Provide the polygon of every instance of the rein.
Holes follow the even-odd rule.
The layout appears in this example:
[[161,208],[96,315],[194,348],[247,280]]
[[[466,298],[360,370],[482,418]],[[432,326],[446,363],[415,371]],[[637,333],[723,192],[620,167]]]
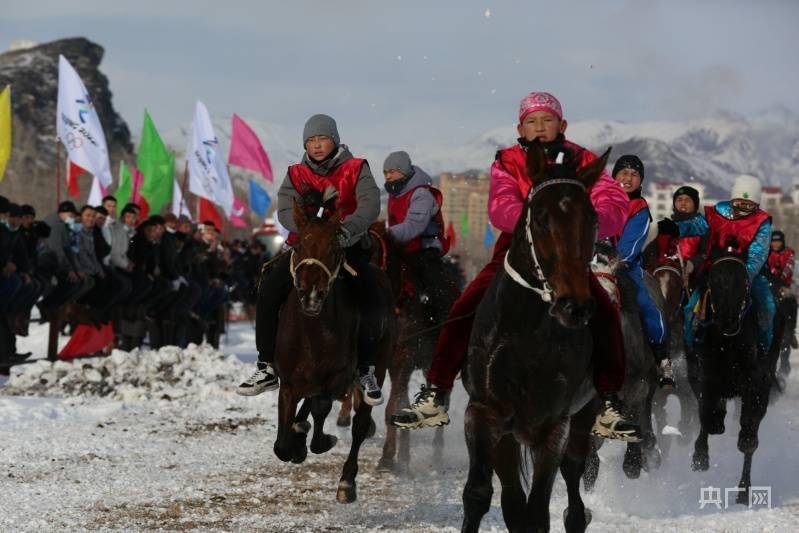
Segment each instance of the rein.
[[388,249],[387,244],[384,238],[376,231],[371,229],[367,232],[378,241],[380,247],[382,260],[381,258],[380,266],[381,270],[386,271],[387,269],[388,253]]
[[336,267],[332,271],[321,261],[315,258],[307,258],[302,260],[297,264],[294,262],[296,251],[292,249],[290,260],[290,271],[294,286],[297,287],[297,271],[303,266],[315,266],[323,270],[328,279],[327,284],[328,291],[332,287],[333,283],[338,276],[339,272],[342,267],[350,274],[354,277],[357,277],[357,273],[346,261],[343,257],[336,263]]
[[[729,333],[722,331],[722,335],[726,337],[733,337],[739,334],[742,328],[743,318],[746,315],[750,308],[752,303],[750,295],[750,285],[747,278],[746,291],[746,297],[738,312],[737,321],[737,327],[735,331],[731,333]],[[711,267],[716,265],[721,262],[730,261],[737,263],[746,269],[746,263],[740,258],[733,256],[725,256],[727,257],[722,257],[712,262]],[[711,310],[715,312],[715,305],[713,304],[712,293],[710,289],[708,289],[708,293]]]
[[584,184],[578,180],[574,179],[562,179],[558,178],[545,181],[531,189],[527,197],[526,206],[525,233],[527,244],[529,245],[536,281],[543,286],[540,288],[534,287],[515,269],[510,264],[508,256],[509,252],[505,255],[504,264],[505,270],[514,281],[522,287],[534,291],[545,302],[552,303],[554,292],[549,283],[538,260],[533,239],[531,227],[531,218],[532,206],[530,205],[534,197],[542,190],[550,186],[557,185],[571,185],[576,186],[585,191],[586,189]]

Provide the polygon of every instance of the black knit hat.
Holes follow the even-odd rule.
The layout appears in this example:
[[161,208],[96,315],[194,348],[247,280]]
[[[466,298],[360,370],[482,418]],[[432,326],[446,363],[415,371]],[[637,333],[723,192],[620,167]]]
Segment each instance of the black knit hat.
[[699,194],[698,190],[690,186],[681,186],[674,192],[673,197],[673,206],[676,201],[677,197],[683,195],[689,196],[694,202],[695,210],[698,211],[700,205]]
[[772,232],[771,241],[778,241],[783,243],[784,245],[785,241],[785,236],[783,232],[778,230]]
[[643,163],[638,156],[630,154],[623,155],[616,161],[612,173],[613,178],[623,169],[631,169],[637,171],[641,178],[642,183],[645,176]]
[[57,212],[60,213],[71,213],[77,215],[78,213],[77,209],[74,203],[70,201],[64,201],[59,204]]

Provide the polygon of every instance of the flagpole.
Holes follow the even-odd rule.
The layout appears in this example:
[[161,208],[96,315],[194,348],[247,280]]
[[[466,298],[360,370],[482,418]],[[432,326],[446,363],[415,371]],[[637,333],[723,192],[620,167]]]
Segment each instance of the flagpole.
[[181,201],[178,216],[180,216],[184,207],[184,204],[188,205],[186,202],[186,191],[188,176],[188,160],[186,160],[184,168],[184,173],[182,182],[181,187]]
[[56,173],[57,183],[57,201],[56,210],[61,202],[61,184],[62,178],[61,173],[60,150],[60,142],[56,136],[56,165],[57,169]]

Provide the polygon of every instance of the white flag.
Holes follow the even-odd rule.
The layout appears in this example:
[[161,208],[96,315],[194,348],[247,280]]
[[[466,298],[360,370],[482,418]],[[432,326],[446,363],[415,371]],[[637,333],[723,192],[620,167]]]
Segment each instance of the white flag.
[[101,206],[102,200],[106,195],[107,191],[100,183],[97,177],[95,176],[92,181],[91,190],[87,202],[88,205],[95,206]]
[[112,181],[107,145],[99,118],[88,93],[78,74],[66,59],[59,55],[59,75],[57,113],[57,135],[68,151],[68,158],[76,165],[84,169],[98,179],[103,186],[107,187],[111,185]]
[[228,173],[222,155],[219,150],[219,143],[212,126],[208,112],[202,102],[197,101],[195,117],[186,155],[187,159],[189,176],[189,191],[206,199],[221,207],[229,218],[233,207],[233,192]]
[[181,189],[176,179],[173,183],[173,189],[171,213],[178,217],[185,214],[191,221],[191,214],[186,203],[184,201]]

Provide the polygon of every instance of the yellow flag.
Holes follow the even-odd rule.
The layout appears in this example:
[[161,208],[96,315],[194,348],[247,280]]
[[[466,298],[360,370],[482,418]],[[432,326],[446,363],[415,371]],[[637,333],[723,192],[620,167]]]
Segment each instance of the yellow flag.
[[12,142],[11,117],[10,84],[0,93],[0,181],[2,181],[8,160],[10,159]]

